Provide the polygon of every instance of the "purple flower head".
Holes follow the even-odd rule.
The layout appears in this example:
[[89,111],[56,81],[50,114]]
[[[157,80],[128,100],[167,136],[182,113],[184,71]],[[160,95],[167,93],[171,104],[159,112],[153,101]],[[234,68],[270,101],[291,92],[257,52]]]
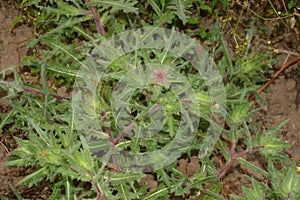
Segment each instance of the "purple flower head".
[[154,76],[152,76],[154,80],[155,80],[157,84],[162,84],[166,82],[168,74],[166,69],[156,69],[155,71],[154,69],[153,75]]

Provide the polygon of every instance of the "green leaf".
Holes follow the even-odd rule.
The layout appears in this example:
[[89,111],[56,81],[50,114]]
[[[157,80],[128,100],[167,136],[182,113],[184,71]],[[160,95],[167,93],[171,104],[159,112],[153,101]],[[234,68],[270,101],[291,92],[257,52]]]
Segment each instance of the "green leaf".
[[74,54],[70,52],[66,47],[70,47],[65,45],[56,44],[52,42],[50,42],[48,43],[59,49],[65,53],[72,58],[83,67],[87,69],[88,71],[88,67],[83,63],[74,55],[72,55]]
[[188,14],[192,13],[187,10],[186,10],[184,1],[182,0],[176,0],[172,2],[174,3],[167,8],[171,9],[174,14],[178,16],[178,17],[182,22],[185,25],[187,21],[188,16],[187,18],[186,12]]
[[45,144],[45,145],[49,146],[53,144],[49,143],[50,142],[52,141],[50,140],[49,139],[49,138],[46,132],[42,130],[39,124],[37,123],[32,119],[28,118],[27,121],[32,125],[39,135],[41,139],[42,139]]
[[162,24],[167,23],[171,23],[174,17],[174,14],[171,12],[167,12],[163,13],[160,17],[155,18],[154,22],[154,26],[159,27],[163,26],[162,25]]
[[24,160],[22,157],[21,159],[17,159],[9,161],[4,164],[4,166],[24,166]]
[[50,30],[46,33],[44,35],[40,35],[36,40],[31,41],[31,46],[34,45],[39,42],[43,40],[43,41],[47,41],[51,39],[54,36],[62,36],[64,32],[67,28],[71,28],[76,25],[93,19],[93,15],[92,14],[77,18],[72,18],[67,21],[64,21],[59,24],[58,27],[55,28]]
[[48,176],[47,169],[44,167],[27,176],[18,183],[19,185],[27,183],[31,183],[29,185],[30,188],[34,183],[35,185],[39,183],[47,176]]
[[117,187],[120,194],[118,196],[121,198],[119,199],[126,200],[138,199],[139,195],[137,193],[133,192],[132,193],[132,189],[129,185],[125,184],[121,184]]
[[5,196],[0,195],[1,200],[9,200],[8,197],[3,197]]
[[297,170],[295,163],[293,162],[290,166],[286,166],[286,168],[279,170],[276,169],[273,162],[269,160],[268,163],[268,167],[270,172],[271,178],[271,183],[273,194],[280,198],[281,199],[299,199],[300,195],[300,175],[298,174],[297,173],[296,168]]
[[48,200],[55,200],[59,198],[61,198],[62,194],[61,196],[62,192],[62,186],[61,182],[60,182],[56,184],[51,188],[52,190],[52,192],[50,197],[48,197]]
[[85,150],[81,150],[81,151],[75,153],[75,158],[79,165],[80,166],[82,167],[89,172],[93,171],[94,165],[93,159],[89,151]]
[[44,11],[50,14],[55,14],[58,19],[61,15],[64,15],[68,17],[72,17],[82,15],[84,15],[84,13],[82,9],[79,9],[62,1],[57,1],[57,8],[50,7],[36,6],[39,8],[43,11]]
[[251,46],[253,36],[255,31],[254,26],[254,21],[251,21],[250,26],[252,26],[248,29],[247,30],[247,40],[248,44],[246,50],[246,54],[247,54],[249,50],[252,45]]
[[160,17],[162,15],[162,11],[161,10],[154,0],[148,0],[148,2],[152,7],[156,14]]
[[268,172],[258,167],[253,164],[242,158],[238,158],[237,160],[240,164],[245,166],[249,169],[253,170],[255,172],[263,174],[265,177],[269,177],[269,176]]
[[19,200],[25,200],[21,195],[16,189],[16,187],[15,189],[11,183],[9,183],[9,187],[10,187],[14,194],[17,198]]
[[201,3],[200,6],[199,6],[201,10],[205,10],[206,11],[210,14],[212,13],[212,8],[209,6]]
[[[241,125],[246,121],[249,116],[249,110],[251,106],[251,104],[247,102],[248,103],[239,104],[234,106],[232,109],[231,117],[229,119],[231,120],[228,120],[232,126],[236,126],[236,127]],[[233,138],[236,140],[237,140],[237,138]]]
[[5,123],[9,122],[9,119],[12,118],[12,117],[15,113],[15,108],[13,108],[5,117],[2,121],[1,119],[0,129],[0,133],[2,133],[2,128],[7,124]]
[[242,189],[244,193],[246,196],[246,198],[250,200],[250,199],[263,200],[265,199],[265,195],[262,190],[261,187],[260,187],[258,182],[252,178],[251,179],[253,186],[253,190],[252,188],[248,188],[244,186],[242,186]]
[[148,200],[159,199],[161,197],[165,199],[169,199],[169,188],[164,185],[165,184],[160,184],[158,188],[153,192],[148,195],[144,198],[142,199],[144,200]]
[[[229,69],[226,69],[230,72],[228,73],[232,73],[234,68],[231,60],[230,54],[228,50],[228,46],[226,41],[223,38],[222,36],[221,39],[220,37],[222,50],[224,52],[224,56],[221,62],[222,62],[221,66],[227,66],[225,67]],[[224,71],[226,70],[221,70]]]
[[182,195],[186,193],[187,193],[193,189],[203,190],[205,189],[203,189],[205,185],[210,183],[214,183],[210,189],[210,190],[216,192],[214,193],[219,193],[220,187],[219,181],[217,177],[215,176],[207,176],[207,173],[205,172],[200,172],[202,173],[198,173],[194,174],[192,178],[187,182],[186,182],[188,186],[186,186],[181,189],[177,189],[175,193],[177,195]]
[[65,199],[68,200],[72,200],[74,197],[74,193],[76,189],[73,185],[72,182],[69,177],[65,177],[63,181],[64,182],[65,194]]
[[13,30],[17,24],[18,23],[20,22],[21,24],[24,20],[24,16],[22,15],[20,16],[15,17],[11,25],[11,30]]
[[115,13],[119,11],[121,11],[125,13],[130,13],[132,12],[138,14],[138,9],[133,6],[138,3],[138,1],[132,0],[109,0],[111,1],[103,0],[91,0],[89,4],[87,5],[92,6],[101,6],[105,9],[111,9],[111,13]]
[[284,125],[289,121],[287,120],[286,120],[282,122],[277,126],[268,130],[263,132],[259,139],[258,144],[259,145],[265,147],[260,150],[260,153],[268,159],[281,159],[283,154],[282,151],[286,148],[291,147],[291,145],[290,143],[286,141],[282,141],[282,139],[281,138],[276,136],[275,133]]
[[[203,197],[203,199],[210,200],[224,200],[224,199],[220,194],[219,196],[220,190],[220,184],[216,184],[218,185],[215,187],[210,188],[210,190],[208,190],[204,191],[204,195],[205,194]],[[216,188],[218,189],[213,189]],[[211,191],[212,190],[214,191]]]
[[284,194],[283,196],[287,197],[290,195],[292,199],[296,197],[296,196],[300,194],[300,176],[297,172],[295,165],[292,165],[290,168],[289,166],[286,174],[283,178],[282,182],[281,183],[281,189],[283,194]]
[[109,177],[105,177],[110,179],[110,184],[115,185],[123,184],[129,182],[136,181],[140,181],[145,175],[141,173],[137,174],[129,173],[117,173],[119,174],[113,173],[115,174],[111,174]]
[[166,172],[164,171],[166,170],[160,169],[162,170],[158,170],[157,173],[158,178],[156,179],[163,181],[169,188],[171,185],[170,178]]

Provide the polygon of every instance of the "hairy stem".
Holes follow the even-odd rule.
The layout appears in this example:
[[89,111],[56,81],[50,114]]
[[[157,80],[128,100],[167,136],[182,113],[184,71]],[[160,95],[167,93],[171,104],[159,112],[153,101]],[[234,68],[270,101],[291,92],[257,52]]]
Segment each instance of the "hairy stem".
[[95,189],[96,187],[97,195],[96,200],[101,200],[103,196],[106,200],[108,199],[106,195],[102,192],[98,184],[96,184],[98,183],[94,181],[94,177],[91,172],[87,174],[91,177],[91,178],[94,183]]
[[[30,88],[25,88],[24,87],[23,92],[29,92],[33,93],[37,95],[44,96],[44,93],[41,91],[36,89]],[[63,97],[55,94],[50,94],[52,97],[60,101],[62,101],[63,99],[67,99]]]
[[98,33],[102,35],[103,36],[104,36],[104,32],[101,22],[101,20],[95,8],[93,7],[91,7],[91,11],[94,17],[95,22],[97,27]]
[[[104,36],[104,29],[101,23],[101,20],[99,14],[98,14],[96,9],[94,8],[96,7],[91,7],[90,10],[94,17],[95,22],[97,27],[98,33],[103,36]],[[88,4],[90,1],[91,0],[86,0],[86,4]],[[89,14],[91,13],[87,12],[85,12]]]
[[119,136],[114,140],[114,145],[117,145],[120,141],[128,132],[134,128],[135,123],[133,122],[131,122],[125,129],[125,130],[121,132]]
[[[223,176],[225,173],[233,164],[237,159],[242,157],[249,152],[247,149],[238,154],[236,154],[235,149],[236,145],[235,141],[233,141],[231,147],[231,158],[229,162],[225,165],[218,171],[217,175],[219,178]],[[252,148],[252,151],[257,151],[263,148],[263,146],[256,146]],[[209,190],[210,188],[213,184],[213,182],[211,182],[205,187],[204,191]],[[197,197],[196,200],[199,200],[204,194],[203,190]]]

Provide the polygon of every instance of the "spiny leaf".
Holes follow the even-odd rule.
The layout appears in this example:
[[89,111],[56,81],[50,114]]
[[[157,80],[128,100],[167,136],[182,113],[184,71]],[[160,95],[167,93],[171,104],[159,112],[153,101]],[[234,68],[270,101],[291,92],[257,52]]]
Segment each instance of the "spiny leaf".
[[117,174],[113,174],[110,176],[105,178],[109,178],[110,179],[110,183],[113,185],[117,185],[122,184],[128,182],[136,181],[140,181],[145,175],[140,173],[138,174],[126,173],[121,173]]
[[294,165],[290,167],[289,167],[287,172],[281,183],[281,187],[282,191],[285,195],[286,196],[290,195],[289,194],[293,197],[298,194],[299,196],[300,190],[300,175],[297,174],[295,165]]
[[44,168],[46,167],[42,168],[27,176],[18,183],[19,184],[23,184],[29,182],[30,182],[29,187],[30,187],[34,184],[36,184],[43,180],[48,174],[46,168]]
[[109,0],[111,1],[103,0],[92,0],[89,4],[89,6],[101,6],[105,9],[111,8],[111,13],[114,13],[119,11],[123,11],[124,13],[128,13],[132,12],[137,14],[138,13],[137,11],[138,9],[133,6],[138,3],[138,1],[128,0]]
[[148,2],[152,7],[156,13],[159,17],[162,15],[162,11],[161,10],[154,0],[149,0]]
[[69,17],[74,16],[84,15],[84,13],[82,9],[79,9],[66,3],[62,1],[57,1],[57,8],[49,7],[38,6],[40,9],[52,14],[55,14],[57,17],[58,19],[61,15],[65,15]]
[[241,164],[254,171],[258,173],[260,173],[267,177],[269,177],[269,176],[268,172],[258,167],[242,158],[238,158],[237,161]]
[[261,187],[257,181],[252,177],[251,176],[251,181],[253,185],[253,188],[249,188],[244,186],[242,186],[242,189],[245,195],[246,195],[246,199],[250,199],[263,200],[265,199],[265,195]]
[[118,196],[121,198],[119,199],[129,200],[136,199],[138,198],[138,194],[134,192],[131,191],[131,187],[129,185],[123,184],[121,184],[117,187],[120,194]]
[[182,0],[175,0],[171,6],[169,6],[169,9],[173,10],[173,12],[176,16],[177,15],[184,25],[185,25],[187,21],[187,17],[186,13],[189,14],[190,14],[190,12],[186,10],[184,1]]
[[[142,199],[144,200],[148,200],[159,199],[157,198],[162,197],[166,199],[169,199],[169,192],[170,188],[169,188],[163,184],[159,184],[161,185],[153,192],[148,195],[144,198]],[[172,187],[174,187],[173,185]]]

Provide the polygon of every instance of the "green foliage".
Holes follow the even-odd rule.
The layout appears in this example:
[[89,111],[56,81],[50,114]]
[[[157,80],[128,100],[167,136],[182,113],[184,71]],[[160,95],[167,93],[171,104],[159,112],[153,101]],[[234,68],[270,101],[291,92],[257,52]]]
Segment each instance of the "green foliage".
[[271,182],[271,188],[269,185],[262,182],[259,182],[252,177],[248,179],[250,179],[253,185],[253,188],[249,188],[244,186],[242,188],[246,198],[235,195],[230,195],[236,200],[240,200],[261,199],[261,200],[268,199],[272,199],[276,200],[285,199],[298,199],[300,193],[299,189],[300,183],[300,178],[299,174],[297,174],[295,165],[293,164],[287,168],[280,170],[275,169],[273,163],[269,162],[269,166]]
[[230,195],[236,200],[246,200],[255,199],[262,200],[266,199],[265,193],[262,189],[262,185],[263,185],[267,186],[264,184],[262,184],[255,180],[256,179],[251,178],[251,181],[253,185],[253,188],[249,188],[244,186],[242,186],[242,189],[245,195],[245,198],[237,196],[238,195]]
[[[204,199],[224,199],[221,195],[220,171],[227,168],[220,169],[212,162],[211,157],[221,156],[229,165],[234,160],[270,180],[271,184],[260,183],[250,176],[253,188],[243,187],[244,197],[231,196],[236,199],[278,199],[299,198],[300,179],[296,172],[295,166],[284,153],[285,149],[291,145],[275,135],[286,122],[281,123],[277,127],[262,131],[259,123],[248,123],[257,110],[253,110],[248,98],[265,79],[263,74],[274,62],[270,55],[250,52],[251,38],[254,33],[253,27],[248,30],[249,44],[236,55],[236,63],[232,62],[227,45],[218,26],[206,35],[201,35],[214,44],[219,44],[210,52],[223,55],[217,64],[219,71],[225,82],[226,100],[227,105],[219,105],[211,98],[209,89],[205,86],[205,81],[185,59],[179,59],[167,50],[171,49],[168,42],[170,36],[164,35],[166,48],[164,52],[159,49],[146,50],[141,49],[120,57],[111,64],[99,81],[95,98],[86,97],[83,114],[97,121],[102,130],[91,130],[88,124],[81,124],[86,132],[106,143],[100,142],[92,145],[76,130],[76,118],[70,97],[59,97],[54,89],[64,86],[72,91],[75,79],[79,76],[78,69],[87,65],[84,61],[96,46],[107,41],[110,37],[126,30],[142,26],[163,27],[175,27],[182,24],[187,29],[197,24],[201,15],[194,8],[211,13],[218,9],[218,4],[222,4],[223,9],[227,8],[228,0],[215,0],[210,3],[202,1],[185,1],[153,0],[143,1],[123,0],[103,1],[98,0],[84,1],[74,0],[70,1],[54,0],[45,1],[35,0],[24,0],[19,4],[24,10],[26,19],[33,19],[37,37],[27,43],[27,47],[35,48],[35,55],[24,58],[19,66],[28,66],[32,73],[39,75],[36,84],[27,84],[18,74],[17,68],[10,68],[14,75],[14,82],[4,82],[5,71],[1,72],[3,76],[0,86],[2,90],[8,91],[7,100],[13,109],[5,115],[1,114],[0,130],[10,125],[12,129],[21,129],[26,135],[27,139],[15,138],[19,146],[12,154],[6,166],[33,166],[33,172],[24,178],[19,184],[36,185],[47,179],[51,182],[52,195],[48,199],[93,199],[102,197],[108,199],[169,199],[173,196],[194,199],[200,196]],[[125,149],[134,152],[154,152],[166,146],[176,135],[176,131],[181,124],[182,106],[175,94],[189,94],[189,88],[175,88],[175,92],[158,84],[165,77],[156,78],[147,70],[134,74],[126,64],[131,63],[133,58],[136,66],[140,64],[149,65],[155,63],[164,64],[174,70],[172,82],[181,83],[185,77],[195,92],[195,98],[200,103],[187,115],[196,115],[199,111],[201,115],[198,129],[190,145],[185,151],[187,158],[199,153],[201,167],[192,175],[188,175],[178,170],[178,159],[162,169],[151,171],[159,185],[151,191],[147,191],[148,186],[141,185],[145,172],[133,173],[119,170],[115,163],[98,159],[92,154],[98,148],[105,148],[113,143],[108,140],[110,131],[115,139],[121,135],[119,131],[120,120],[125,116],[135,119],[142,127],[161,128],[161,132],[146,139],[138,137],[124,137],[115,145],[115,149]],[[216,121],[218,117],[213,111],[226,115],[226,127],[214,125],[215,130],[222,131],[222,139],[218,139],[213,151],[201,156],[201,142],[208,132],[208,124],[212,118]],[[257,150],[268,161],[268,169],[262,169],[242,158],[234,151],[250,153]],[[131,91],[116,90],[122,81],[137,90]],[[166,115],[160,121],[165,122],[163,127],[148,120],[161,117],[159,110]],[[142,83],[150,78],[154,82],[144,87]],[[113,116],[113,110],[122,110],[121,115]],[[156,109],[158,114],[149,117],[148,113]],[[273,167],[277,162],[281,162],[281,168]],[[104,35],[99,32],[99,25],[104,29]],[[164,69],[156,68],[161,74],[165,73]],[[119,92],[116,98],[111,94],[115,91]],[[49,80],[54,80],[54,85],[48,85]],[[155,156],[151,158],[159,160],[160,155]],[[95,8],[99,18],[93,12]],[[148,38],[154,44],[154,38]],[[123,77],[128,73],[130,78]],[[122,101],[125,97],[130,101]],[[230,149],[228,142],[234,147]],[[242,146],[236,146],[238,141]],[[96,24],[97,19],[102,23]]]
[[261,154],[267,158],[270,159],[279,159],[284,158],[284,154],[281,153],[283,149],[287,148],[291,146],[288,142],[282,141],[282,139],[278,137],[277,137],[273,134],[280,129],[283,125],[287,123],[287,121],[284,121],[281,123],[276,127],[263,132],[263,134],[259,137],[257,137],[259,141],[258,143],[260,144],[257,144],[265,147],[261,150]]
[[125,13],[136,13],[137,15],[137,9],[134,5],[138,3],[138,1],[127,0],[123,0],[105,1],[95,0],[91,0],[88,5],[91,6],[98,6],[103,8],[104,9],[109,9],[110,7],[110,14],[113,14],[117,12],[121,11]]

